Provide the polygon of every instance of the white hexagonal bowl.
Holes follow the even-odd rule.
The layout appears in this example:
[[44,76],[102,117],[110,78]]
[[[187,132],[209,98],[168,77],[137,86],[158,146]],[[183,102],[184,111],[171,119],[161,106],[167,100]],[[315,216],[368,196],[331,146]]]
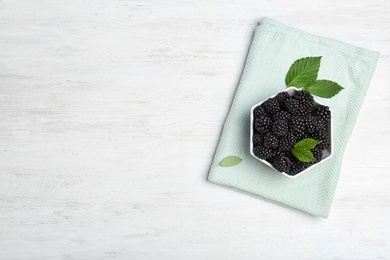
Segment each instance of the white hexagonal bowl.
[[[324,150],[323,151],[323,156],[321,161],[311,166],[297,174],[293,176],[286,174],[288,173],[280,172],[273,167],[269,162],[263,159],[261,159],[255,156],[253,152],[253,138],[254,132],[253,128],[254,120],[253,110],[258,106],[260,105],[270,98],[275,97],[279,92],[274,95],[269,97],[263,101],[256,104],[251,108],[251,113],[250,136],[250,152],[252,156],[277,172],[287,177],[291,178],[295,178],[316,167],[331,158],[332,154],[333,138],[332,132],[333,133],[332,125],[333,117],[334,115],[332,110],[331,113],[331,119],[329,123],[328,124],[328,129],[330,137],[330,145]],[[290,96],[294,96],[297,91],[299,91],[300,90],[294,87],[290,87],[284,90],[284,91],[288,93]],[[316,106],[323,105],[314,98],[314,106]]]

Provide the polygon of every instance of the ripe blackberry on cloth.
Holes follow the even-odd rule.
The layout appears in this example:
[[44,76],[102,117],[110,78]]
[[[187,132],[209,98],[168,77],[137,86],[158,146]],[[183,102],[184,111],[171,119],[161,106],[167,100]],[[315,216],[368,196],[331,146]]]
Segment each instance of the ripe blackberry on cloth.
[[304,170],[308,167],[308,165],[302,162],[298,161],[294,161],[289,169],[286,173],[293,176]]
[[323,129],[321,130],[316,132],[311,135],[313,139],[318,140],[320,142],[319,147],[322,149],[324,149],[330,145],[330,137],[328,133],[327,129]]
[[272,149],[276,149],[279,145],[279,141],[277,137],[271,133],[269,132],[265,134],[263,143],[264,147]]
[[313,133],[321,130],[325,128],[326,126],[326,125],[325,121],[315,116],[308,115],[310,116],[305,117],[305,121],[306,131],[309,133]]
[[285,153],[280,153],[279,155],[275,156],[276,157],[272,160],[272,164],[278,171],[282,172],[286,172],[289,171],[290,168],[293,163],[293,159]]
[[280,120],[284,120],[289,121],[291,117],[291,114],[286,111],[282,110],[283,111],[277,112],[277,113],[273,115],[272,119],[274,120],[272,121]]
[[305,119],[304,117],[296,116],[292,116],[290,122],[290,131],[305,131],[306,127]]
[[294,145],[298,140],[294,133],[290,132],[289,132],[279,140],[279,150],[282,151],[290,151],[294,146]]
[[295,99],[292,98],[285,101],[284,106],[288,112],[292,114],[293,115],[297,115],[303,113],[302,110],[302,108],[299,101]]
[[312,151],[314,157],[316,161],[316,162],[320,162],[322,160],[323,152],[320,146],[318,144]]
[[261,134],[257,133],[253,135],[253,139],[252,141],[255,147],[256,146],[261,145],[263,144],[264,136]]
[[262,146],[258,146],[254,148],[253,153],[258,157],[261,159],[267,159],[272,157],[276,154],[275,153],[272,149],[266,148]]
[[276,135],[277,136],[284,136],[288,131],[288,122],[285,120],[284,120],[280,119],[282,120],[277,120],[273,122],[272,129],[272,133]]
[[274,114],[280,111],[281,110],[279,102],[274,98],[269,98],[269,99],[265,101],[262,105],[267,113],[272,114]]
[[281,106],[282,108],[283,106],[283,105],[285,102],[286,101],[289,99],[290,99],[290,95],[286,92],[285,91],[278,93],[275,97],[275,98],[279,103]]
[[265,111],[263,107],[260,105],[256,107],[253,111],[254,117],[257,118],[261,116],[268,116],[268,115]]
[[328,106],[319,105],[313,109],[311,114],[318,117],[322,119],[326,122],[329,122],[331,117],[331,111],[330,111]]
[[300,104],[305,110],[310,111],[313,106],[314,102],[314,99],[312,95],[308,92],[304,90],[300,90],[302,91],[298,91],[294,97],[294,98],[300,102]]
[[270,118],[265,116],[261,116],[255,119],[255,126],[254,126],[256,131],[260,133],[264,133],[267,132],[270,128],[272,124],[272,122]]

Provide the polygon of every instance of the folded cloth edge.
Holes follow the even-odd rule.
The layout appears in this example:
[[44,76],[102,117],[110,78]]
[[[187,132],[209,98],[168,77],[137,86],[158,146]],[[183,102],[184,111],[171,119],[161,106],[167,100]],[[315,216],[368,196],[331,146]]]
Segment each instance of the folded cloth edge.
[[271,18],[265,17],[259,22],[259,24],[256,29],[261,29],[266,30],[272,28],[274,32],[278,32],[292,37],[297,37],[298,33],[301,40],[302,39],[315,44],[319,44],[323,45],[343,51],[348,51],[359,52],[359,56],[363,56],[372,59],[378,58],[380,53],[379,52],[356,46],[328,37],[314,34],[289,26]]

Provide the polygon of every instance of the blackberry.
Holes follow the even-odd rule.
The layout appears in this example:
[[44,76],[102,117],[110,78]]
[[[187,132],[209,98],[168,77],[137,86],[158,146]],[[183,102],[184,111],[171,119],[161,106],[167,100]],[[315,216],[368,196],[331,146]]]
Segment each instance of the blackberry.
[[262,146],[256,146],[253,150],[253,152],[258,158],[263,159],[268,159],[274,156],[275,154],[275,152],[273,150],[266,148]]
[[314,120],[310,119],[307,119],[306,122],[306,132],[310,133],[314,133],[317,129],[317,126]]
[[290,120],[291,116],[292,115],[287,112],[287,111],[281,110],[283,111],[277,112],[277,113],[273,115],[273,119],[274,121],[279,120],[286,120],[286,121]]
[[270,129],[272,122],[270,118],[265,116],[261,116],[255,119],[255,130],[259,132],[260,133],[264,133],[268,131]]
[[298,140],[294,133],[290,132],[283,137],[279,140],[279,150],[282,151],[289,151],[293,148],[295,144]]
[[302,91],[298,91],[294,97],[296,99],[300,102],[301,105],[306,111],[311,109],[312,108],[314,103],[314,99],[312,95],[308,92],[304,90],[300,90]]
[[321,129],[321,130],[316,132],[311,135],[312,138],[320,142],[320,144],[318,146],[323,150],[330,145],[330,138],[328,134],[328,130],[326,129]]
[[313,116],[310,115],[305,118],[306,130],[309,133],[313,133],[321,130],[322,129],[326,128],[326,122],[321,119],[317,117]]
[[297,140],[301,140],[306,138],[309,136],[303,131],[299,130],[295,130],[293,133],[297,138]]
[[322,150],[318,144],[313,150],[312,148],[312,152],[314,157],[316,161],[316,162],[320,162],[322,159],[323,154]]
[[286,120],[277,120],[273,122],[272,129],[272,133],[273,133],[278,136],[282,136],[286,134],[288,131],[288,124]]
[[281,109],[278,101],[274,98],[269,98],[269,99],[265,101],[262,105],[267,113],[272,114],[274,114],[280,111]]
[[302,162],[298,161],[294,161],[289,169],[288,173],[287,171],[286,173],[293,176],[304,170],[308,167],[308,165]]
[[290,131],[305,131],[306,128],[305,119],[299,116],[292,116],[290,122]]
[[301,102],[299,102],[299,104],[297,114],[298,115],[303,117],[308,115],[309,114],[311,110],[306,109],[303,103]]
[[302,170],[297,166],[299,165],[295,162],[294,161],[286,173],[291,176],[293,176],[300,172]]
[[285,107],[288,112],[294,115],[301,115],[306,114],[306,112],[304,108],[303,108],[298,100],[291,98],[292,99],[288,99],[284,104]]
[[276,152],[273,157],[266,159],[266,161],[267,161],[272,165],[275,159],[275,157],[276,159],[279,154],[279,152]]
[[267,114],[264,109],[261,105],[257,106],[253,111],[254,117],[257,118],[261,116],[267,116]]
[[272,166],[274,166],[276,170],[280,171],[281,172],[288,172],[292,164],[292,161],[290,157],[285,153],[282,153],[276,156],[275,157],[272,162]]
[[318,117],[317,116],[318,131],[320,131],[322,129],[327,129],[328,127],[327,123],[322,119]]
[[279,141],[277,137],[269,132],[265,134],[263,143],[264,147],[272,149],[276,149],[279,145]]
[[252,139],[254,146],[262,145],[261,144],[263,143],[264,137],[262,134],[254,134],[253,137],[253,141]]
[[279,103],[280,105],[284,104],[285,101],[289,99],[290,99],[290,95],[286,92],[285,91],[278,93],[275,97],[275,98]]
[[312,111],[312,115],[316,116],[320,118],[326,122],[329,122],[331,117],[331,111],[330,111],[328,106],[318,105],[320,106],[315,107]]

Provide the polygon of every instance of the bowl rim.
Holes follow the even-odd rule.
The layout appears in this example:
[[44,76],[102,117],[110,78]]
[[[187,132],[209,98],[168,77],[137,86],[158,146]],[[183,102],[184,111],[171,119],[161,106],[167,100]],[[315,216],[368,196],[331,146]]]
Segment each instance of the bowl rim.
[[[288,175],[287,173],[278,171],[277,169],[272,166],[269,162],[263,159],[258,158],[253,152],[253,137],[254,133],[253,126],[254,119],[253,110],[258,106],[262,104],[267,100],[274,97],[278,94],[282,92],[287,92],[291,97],[290,92],[292,91],[296,92],[301,90],[295,87],[289,87],[285,89],[269,97],[262,101],[257,103],[251,107],[250,126],[250,154],[255,158],[274,170],[279,173],[287,177],[292,179],[302,175],[304,173],[310,170],[328,160],[332,157],[333,153],[333,116],[334,116],[333,112],[329,106],[328,106],[331,113],[331,118],[329,123],[330,143],[326,150],[328,151],[329,155],[324,158],[319,162],[311,166],[295,175]],[[314,103],[313,104],[327,106],[321,103],[314,97]]]

